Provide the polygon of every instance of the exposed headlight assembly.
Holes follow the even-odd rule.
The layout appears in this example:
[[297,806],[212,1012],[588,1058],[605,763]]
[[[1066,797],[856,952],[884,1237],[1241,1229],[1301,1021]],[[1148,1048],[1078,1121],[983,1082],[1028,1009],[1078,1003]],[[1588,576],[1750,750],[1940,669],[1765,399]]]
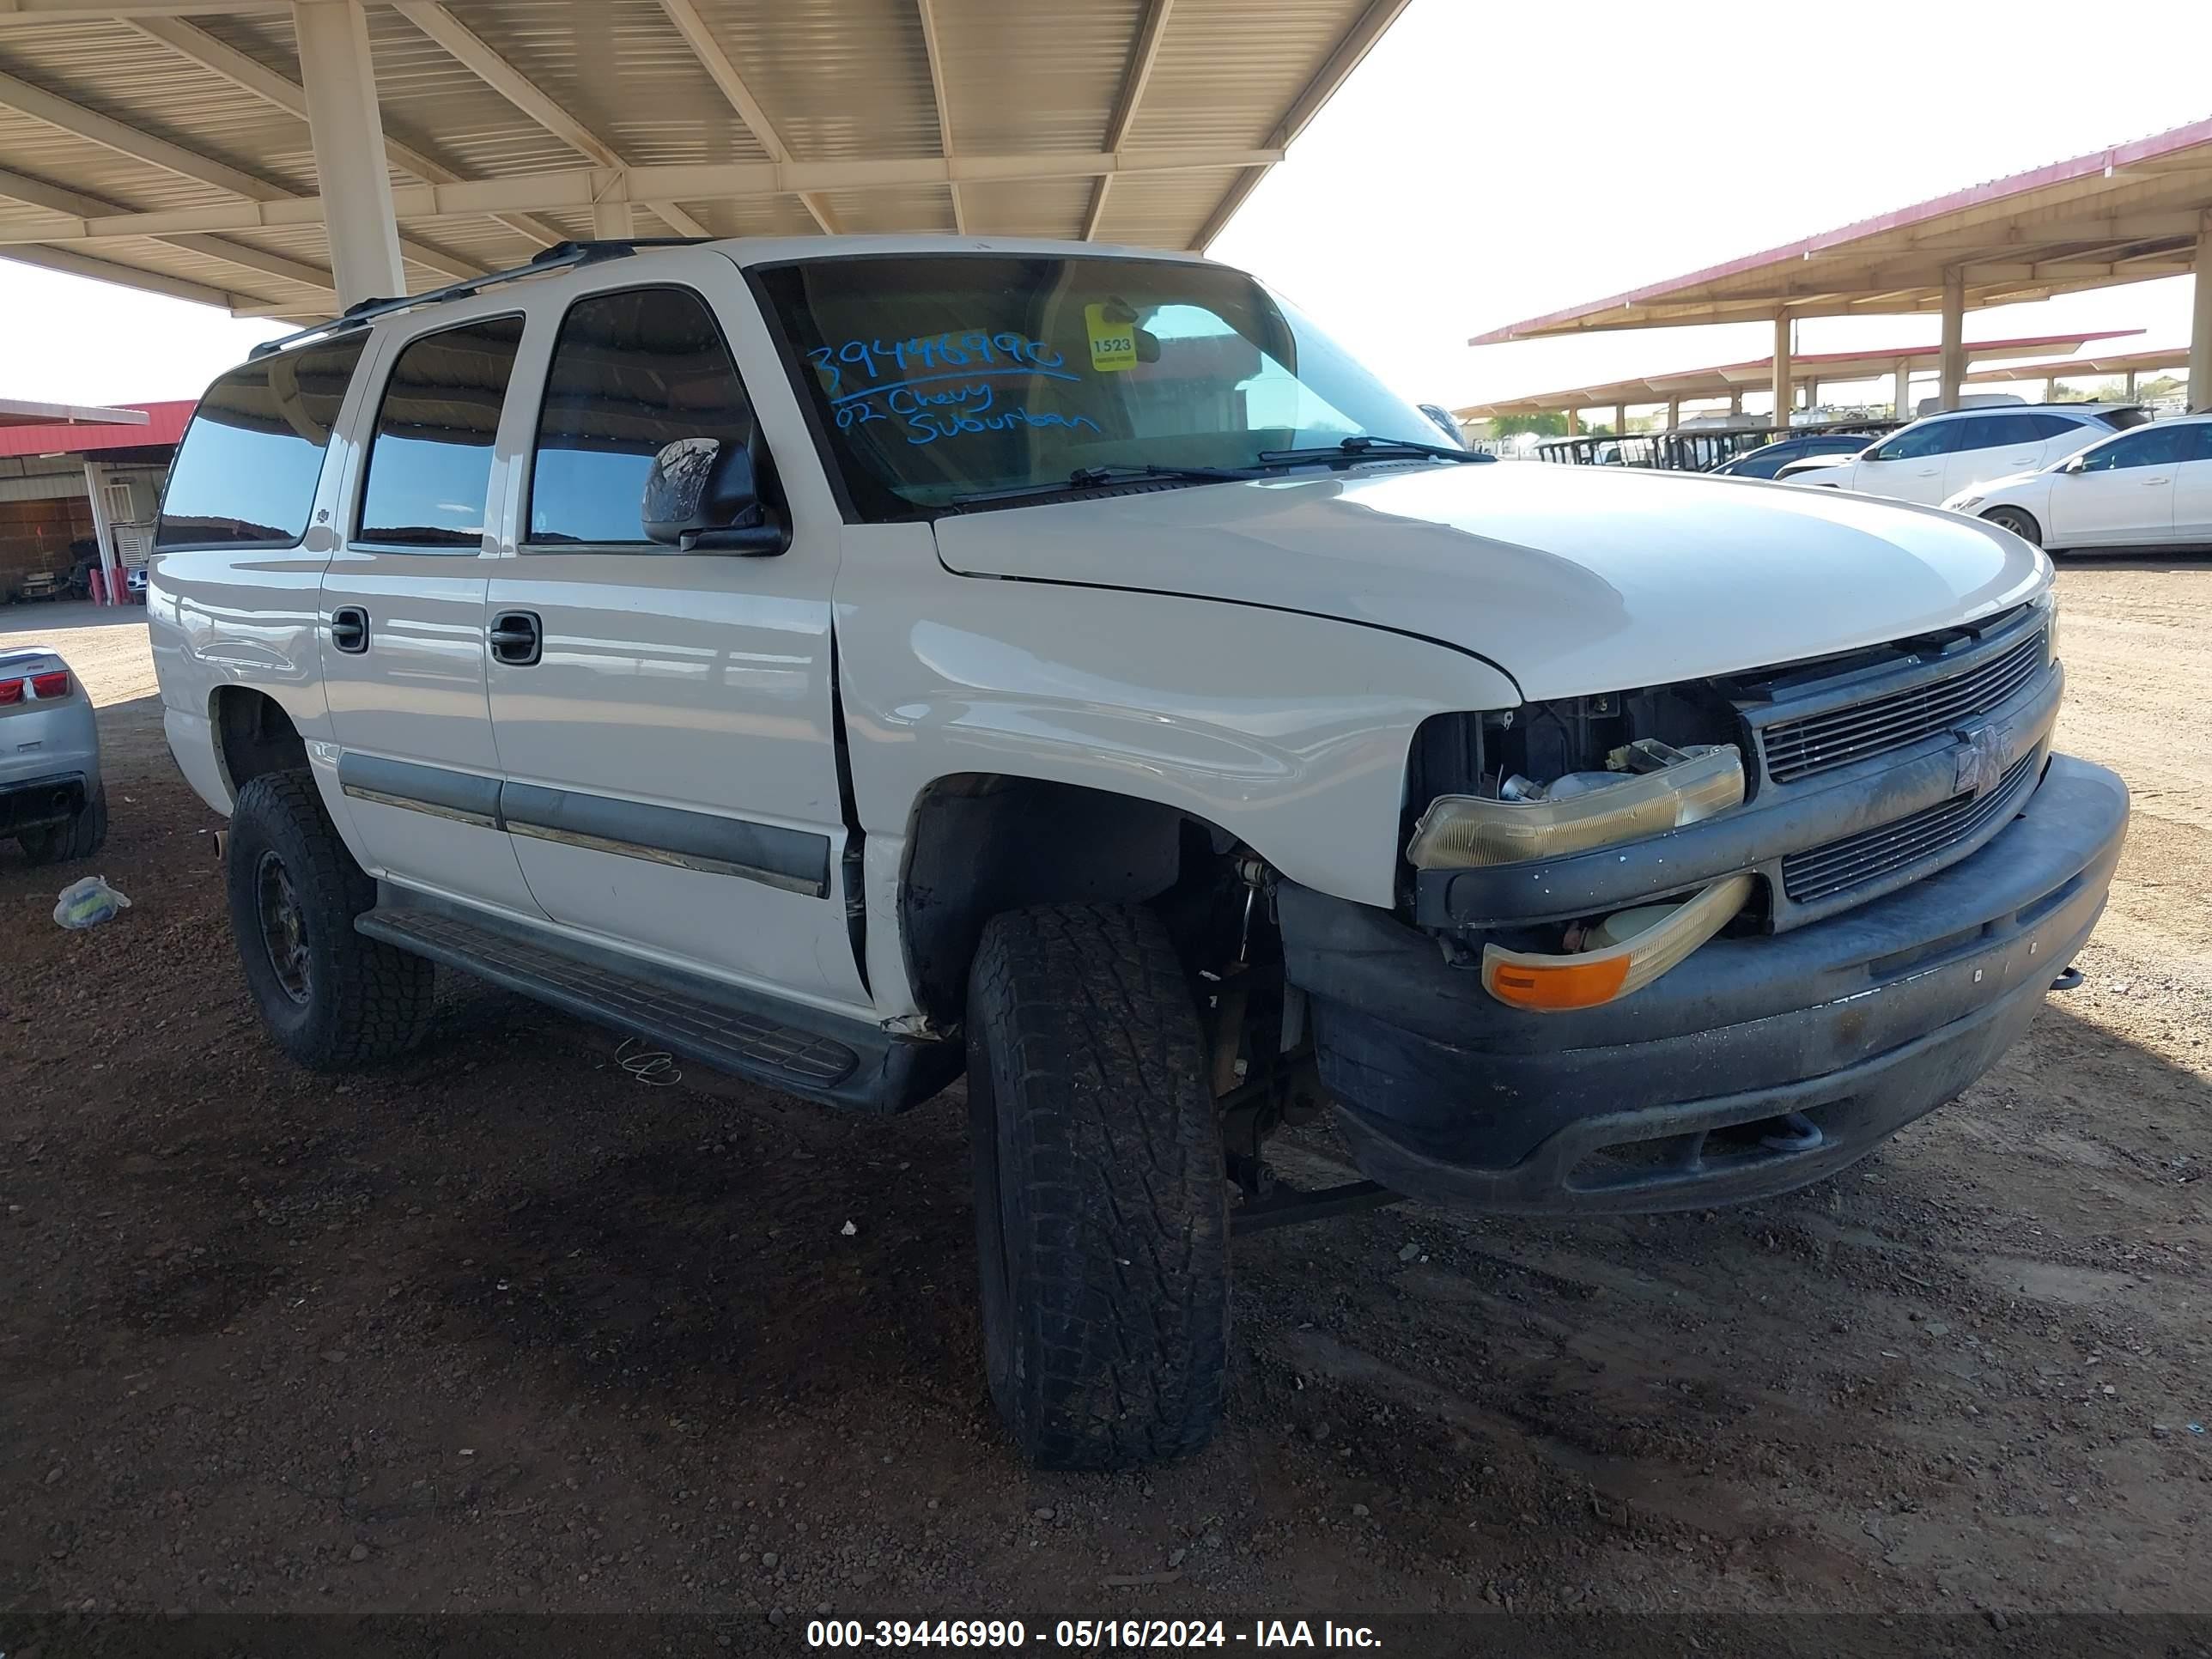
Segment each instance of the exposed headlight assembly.
[[[1740,751],[1735,744],[1698,745],[1681,750],[1652,739],[1641,739],[1608,757],[1624,770],[1615,781],[1607,774],[1578,774],[1558,781],[1541,799],[1517,799],[1458,795],[1438,797],[1421,817],[1407,849],[1408,860],[1419,870],[1497,866],[1556,856],[1638,839],[1707,818],[1742,802],[1746,788]],[[1570,793],[1566,786],[1579,780],[1592,780]]]

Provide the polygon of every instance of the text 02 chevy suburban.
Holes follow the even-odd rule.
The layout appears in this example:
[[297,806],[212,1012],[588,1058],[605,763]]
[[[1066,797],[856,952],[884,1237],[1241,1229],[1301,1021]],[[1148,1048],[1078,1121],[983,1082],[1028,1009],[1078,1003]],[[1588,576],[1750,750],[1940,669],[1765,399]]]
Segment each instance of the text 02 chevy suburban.
[[322,1069],[389,1059],[419,1040],[441,963],[786,1091],[861,1112],[901,1111],[967,1077],[989,1382],[1020,1449],[1046,1465],[1107,1468],[1202,1444],[1222,1401],[1230,1231],[1289,1213],[1261,1159],[1269,1133],[1333,1104],[1360,1170],[1390,1193],[1534,1215],[1661,1210],[1768,1196],[1833,1173],[1974,1080],[2021,1033],[2099,916],[2126,826],[2120,780],[2050,749],[2063,684],[2049,561],[2010,533],[1942,512],[1747,481],[1494,463],[1451,444],[1291,306],[1243,274],[1196,258],[1048,243],[919,237],[563,246],[519,271],[356,310],[222,376],[200,405],[167,486],[149,610],[170,744],[199,794],[228,817],[228,899],[250,987],[277,1045]]

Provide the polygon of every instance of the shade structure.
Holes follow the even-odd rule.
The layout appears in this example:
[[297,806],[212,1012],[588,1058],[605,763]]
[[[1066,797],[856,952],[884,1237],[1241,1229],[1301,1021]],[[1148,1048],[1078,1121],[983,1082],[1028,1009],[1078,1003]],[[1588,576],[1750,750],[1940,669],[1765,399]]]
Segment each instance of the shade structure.
[[776,235],[850,230],[1064,237],[1181,248],[1205,246],[1401,11],[1403,0],[0,0],[0,255],[262,315],[328,315],[349,285],[334,264],[390,272],[410,292],[520,263],[546,245],[596,235]]

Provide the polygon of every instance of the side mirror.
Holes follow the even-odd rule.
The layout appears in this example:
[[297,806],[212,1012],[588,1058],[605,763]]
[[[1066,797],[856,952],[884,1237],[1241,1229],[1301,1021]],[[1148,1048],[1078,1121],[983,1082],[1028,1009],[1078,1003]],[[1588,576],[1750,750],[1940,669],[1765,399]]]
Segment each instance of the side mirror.
[[2086,470],[2083,458],[2077,456],[2065,462],[2060,471],[2068,474],[2080,474]]
[[726,551],[753,556],[779,555],[790,545],[789,531],[762,501],[752,456],[746,446],[708,436],[676,440],[657,452],[642,492],[641,515],[648,538],[686,552]]

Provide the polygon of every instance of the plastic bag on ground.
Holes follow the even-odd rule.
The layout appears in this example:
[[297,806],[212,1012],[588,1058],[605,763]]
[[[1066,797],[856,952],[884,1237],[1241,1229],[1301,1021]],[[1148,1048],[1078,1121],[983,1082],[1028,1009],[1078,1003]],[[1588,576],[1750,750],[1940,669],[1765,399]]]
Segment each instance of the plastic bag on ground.
[[110,919],[120,910],[131,907],[131,900],[120,891],[108,885],[103,877],[88,877],[71,884],[61,892],[52,915],[56,923],[65,929],[86,929]]

